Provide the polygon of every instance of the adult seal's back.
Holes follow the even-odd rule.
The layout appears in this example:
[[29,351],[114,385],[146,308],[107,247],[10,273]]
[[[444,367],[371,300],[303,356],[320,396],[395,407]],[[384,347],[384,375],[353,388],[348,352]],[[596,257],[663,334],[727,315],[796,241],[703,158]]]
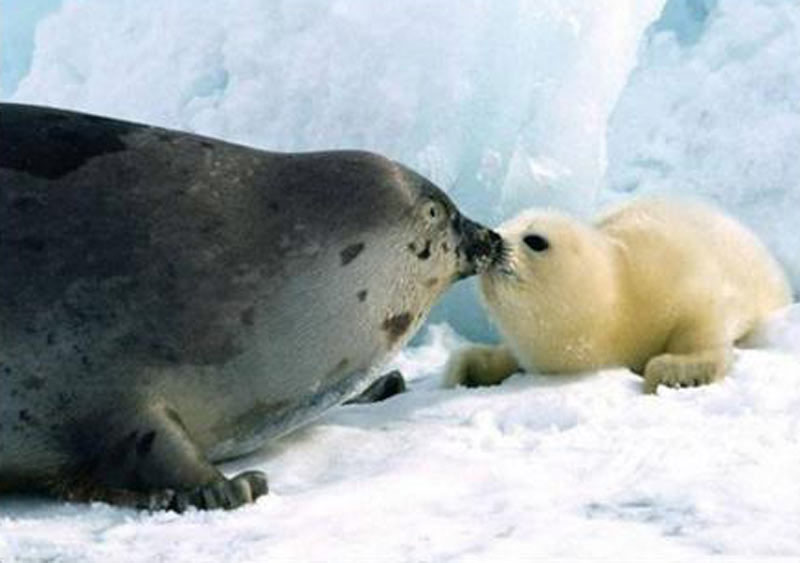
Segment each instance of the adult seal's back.
[[0,490],[40,490],[70,498],[165,508],[238,506],[266,492],[265,476],[252,470],[227,480],[211,462],[245,454],[363,390],[376,378],[380,365],[414,333],[437,297],[455,280],[476,273],[500,255],[498,236],[461,216],[448,198],[430,182],[391,160],[365,152],[271,153],[184,133],[56,109],[0,103]]

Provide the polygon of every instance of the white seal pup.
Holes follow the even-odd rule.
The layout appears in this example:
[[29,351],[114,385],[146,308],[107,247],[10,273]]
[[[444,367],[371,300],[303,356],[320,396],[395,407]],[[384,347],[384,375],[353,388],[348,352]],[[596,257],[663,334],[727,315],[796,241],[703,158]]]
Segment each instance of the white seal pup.
[[266,479],[261,472],[247,472],[228,480],[212,463],[247,453],[365,390],[380,374],[379,367],[415,333],[435,300],[456,280],[474,274],[499,256],[499,236],[463,217],[442,191],[418,174],[384,157],[364,152],[272,153],[179,132],[68,111],[13,104],[0,105],[0,491],[38,490],[70,498],[182,510],[187,506],[231,508],[251,501],[266,491]]
[[545,373],[571,373],[613,366],[626,366],[644,375],[646,392],[654,392],[658,385],[693,386],[719,380],[728,368],[733,347],[770,314],[791,302],[791,291],[784,272],[757,237],[733,219],[705,204],[678,199],[644,198],[622,206],[591,225],[554,211],[531,209],[498,228],[506,248],[506,257],[479,277],[483,302],[502,333],[504,346],[474,346],[454,355],[446,369],[445,384],[487,385],[496,383],[518,370]]

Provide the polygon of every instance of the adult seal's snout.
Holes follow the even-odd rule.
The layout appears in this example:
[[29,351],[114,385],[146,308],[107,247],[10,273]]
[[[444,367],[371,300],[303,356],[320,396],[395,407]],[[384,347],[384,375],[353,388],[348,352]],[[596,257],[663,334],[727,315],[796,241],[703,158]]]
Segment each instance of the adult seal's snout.
[[227,479],[211,463],[250,452],[364,390],[380,376],[382,364],[415,333],[433,304],[455,279],[477,272],[493,255],[490,233],[467,220],[453,224],[460,213],[440,189],[416,173],[381,156],[365,152],[271,153],[184,133],[73,112],[0,103],[0,490],[37,489],[79,500],[99,500],[157,508],[233,508],[266,493],[266,479],[256,471]]
[[474,274],[483,272],[492,265],[502,260],[503,256],[503,244],[501,236],[489,229],[464,217],[460,217],[456,228],[461,234],[461,242],[459,249],[465,258],[460,273],[463,278]]

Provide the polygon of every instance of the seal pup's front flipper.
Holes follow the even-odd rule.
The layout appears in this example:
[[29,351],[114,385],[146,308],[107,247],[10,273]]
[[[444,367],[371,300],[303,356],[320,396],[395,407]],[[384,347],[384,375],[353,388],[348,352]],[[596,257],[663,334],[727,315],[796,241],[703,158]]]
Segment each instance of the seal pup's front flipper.
[[471,387],[496,385],[515,373],[522,370],[521,366],[510,350],[504,346],[473,345],[455,353],[448,362],[445,371],[443,386],[448,388],[460,385]]
[[665,346],[664,353],[651,358],[645,365],[644,374],[644,392],[650,394],[655,393],[659,385],[678,388],[705,385],[723,379],[733,360],[733,348],[726,336],[727,330],[722,320],[725,316],[721,306],[713,300],[706,300],[703,304],[692,309],[695,318],[687,318],[677,323]]
[[119,410],[88,424],[80,425],[81,431],[69,438],[74,459],[80,460],[77,467],[69,467],[62,473],[71,477],[54,485],[55,492],[68,500],[97,501],[148,509],[167,509],[182,512],[191,505],[201,509],[230,509],[253,502],[268,491],[266,475],[259,471],[247,471],[228,479],[207,460],[191,437],[176,411],[167,405],[157,404]]
[[664,354],[654,357],[648,362],[644,372],[644,393],[655,394],[659,385],[677,388],[682,387],[692,387],[709,384],[722,379],[732,363],[733,349],[722,347],[689,354]]

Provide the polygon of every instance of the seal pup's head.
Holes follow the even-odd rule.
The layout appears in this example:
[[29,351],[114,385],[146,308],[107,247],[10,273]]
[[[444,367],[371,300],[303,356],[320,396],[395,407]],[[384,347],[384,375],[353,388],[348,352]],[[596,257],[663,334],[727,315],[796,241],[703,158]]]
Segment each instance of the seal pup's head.
[[[607,238],[595,228],[567,215],[549,210],[526,210],[497,228],[503,243],[502,259],[490,266],[480,277],[480,290],[483,303],[522,363],[530,370],[540,368],[550,354],[561,354],[568,343],[579,346],[583,335],[598,329],[596,320],[608,318],[607,311],[614,306],[616,291],[616,261],[611,258],[615,251]],[[535,356],[538,366],[524,361]]]

